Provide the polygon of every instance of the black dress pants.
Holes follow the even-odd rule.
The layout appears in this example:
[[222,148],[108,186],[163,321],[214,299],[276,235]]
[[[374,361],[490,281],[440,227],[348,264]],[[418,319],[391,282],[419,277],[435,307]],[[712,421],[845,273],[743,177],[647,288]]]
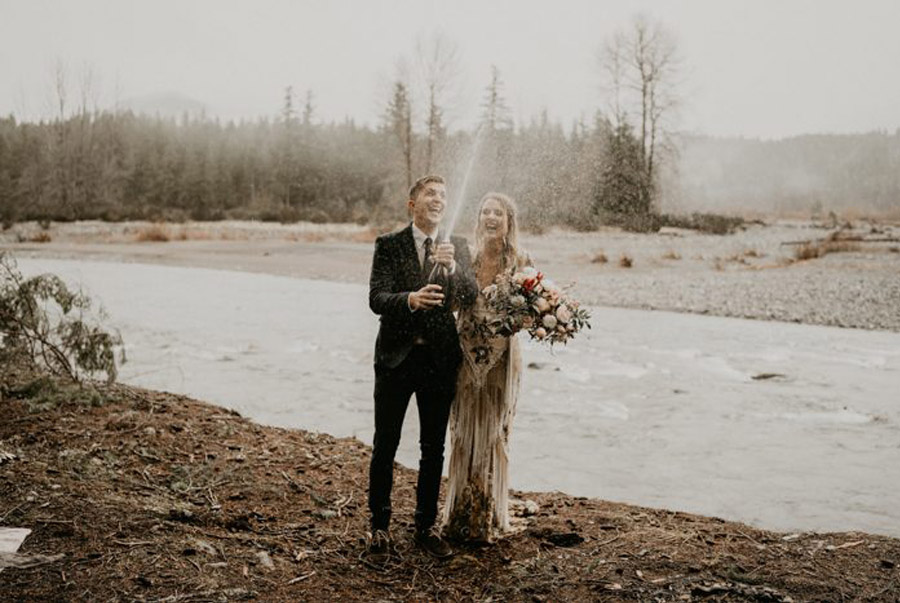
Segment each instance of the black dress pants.
[[402,425],[410,398],[415,392],[420,426],[420,456],[415,521],[418,530],[428,529],[435,523],[443,461],[444,444],[451,404],[455,395],[457,371],[437,367],[425,346],[416,345],[402,363],[394,369],[375,366],[375,432],[372,458],[370,466],[369,503],[373,530],[387,530],[390,523],[394,457],[400,441]]

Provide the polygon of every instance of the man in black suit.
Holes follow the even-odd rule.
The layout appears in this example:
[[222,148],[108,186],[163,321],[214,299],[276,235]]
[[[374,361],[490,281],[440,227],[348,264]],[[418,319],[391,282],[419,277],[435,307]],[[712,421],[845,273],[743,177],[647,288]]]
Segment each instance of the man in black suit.
[[[438,229],[446,207],[445,181],[439,176],[424,176],[410,188],[408,206],[413,222],[402,230],[381,236],[376,241],[370,280],[369,307],[380,316],[380,326],[375,348],[375,432],[370,471],[369,500],[372,534],[368,549],[371,560],[379,563],[387,560],[390,548],[389,529],[394,458],[400,440],[402,424],[411,395],[415,392],[420,424],[420,457],[415,518],[417,544],[436,557],[447,557],[452,553],[435,528],[445,437],[451,403],[455,395],[457,374],[462,357],[452,308],[473,301],[477,291],[466,240],[455,236],[447,243]],[[443,265],[449,273],[444,287],[426,282],[434,263]]]

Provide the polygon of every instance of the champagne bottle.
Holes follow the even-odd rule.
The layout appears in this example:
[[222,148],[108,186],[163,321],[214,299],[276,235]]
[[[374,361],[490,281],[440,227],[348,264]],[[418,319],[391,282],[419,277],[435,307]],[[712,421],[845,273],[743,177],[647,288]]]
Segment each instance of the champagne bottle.
[[437,284],[442,288],[442,292],[445,296],[445,301],[449,291],[450,279],[449,269],[446,266],[431,259],[432,266],[429,272],[427,279],[427,284]]

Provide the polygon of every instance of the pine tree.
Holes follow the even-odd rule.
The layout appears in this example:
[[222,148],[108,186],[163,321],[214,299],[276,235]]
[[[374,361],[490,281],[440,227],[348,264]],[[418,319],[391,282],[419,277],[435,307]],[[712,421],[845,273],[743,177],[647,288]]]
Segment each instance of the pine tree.
[[648,216],[651,211],[652,192],[644,165],[644,158],[641,147],[641,142],[627,122],[622,121],[616,127],[606,122],[599,124],[602,135],[606,140],[605,154],[594,197],[594,209],[597,214],[606,213],[621,216]]
[[412,186],[413,177],[412,172],[413,141],[412,122],[412,113],[408,90],[403,82],[397,81],[394,85],[394,91],[387,108],[386,115],[387,128],[396,139],[400,146],[406,178],[407,189]]

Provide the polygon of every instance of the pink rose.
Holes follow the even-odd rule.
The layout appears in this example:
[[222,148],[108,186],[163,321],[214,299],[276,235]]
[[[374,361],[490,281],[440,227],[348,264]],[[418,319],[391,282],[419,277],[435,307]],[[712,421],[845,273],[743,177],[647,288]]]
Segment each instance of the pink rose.
[[560,305],[556,311],[556,317],[560,322],[565,324],[569,323],[573,319],[573,315],[570,309],[565,305]]

